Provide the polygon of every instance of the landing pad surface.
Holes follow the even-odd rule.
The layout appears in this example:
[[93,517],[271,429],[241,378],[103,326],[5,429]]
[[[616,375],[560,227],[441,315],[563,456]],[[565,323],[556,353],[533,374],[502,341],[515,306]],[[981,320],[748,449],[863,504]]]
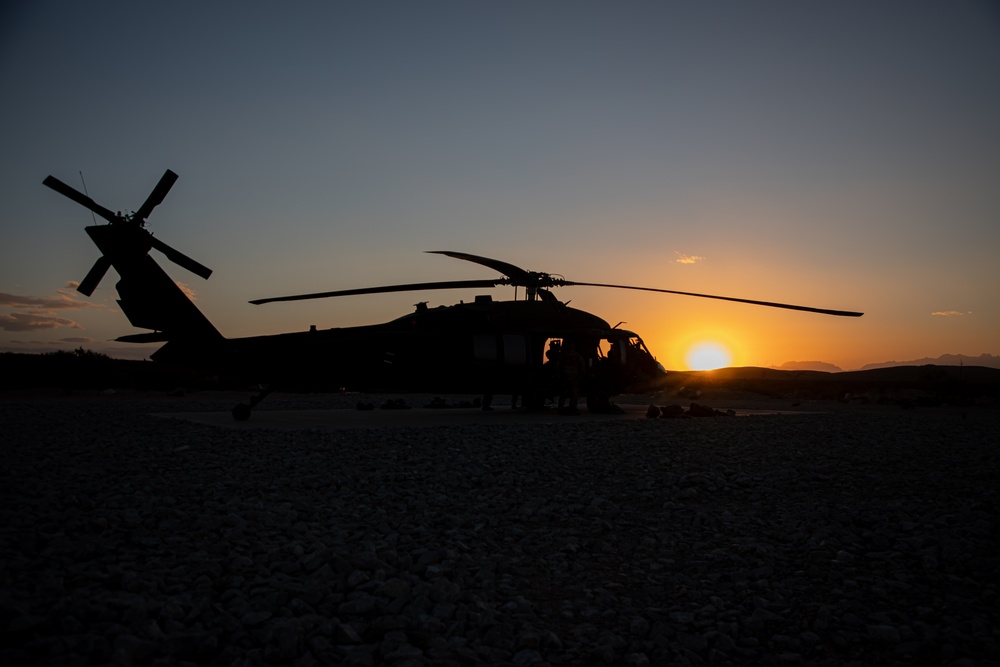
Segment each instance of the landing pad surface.
[[[501,407],[488,411],[472,408],[427,408],[362,410],[346,409],[261,410],[254,413],[249,421],[239,422],[227,411],[154,413],[159,417],[185,420],[196,423],[239,430],[324,430],[402,428],[420,428],[476,424],[497,426],[568,423],[595,423],[626,420],[647,419],[648,405],[620,405],[624,412],[620,414],[592,414],[583,409],[578,416],[561,414],[555,410],[531,411]],[[738,409],[735,415],[744,416],[755,414],[779,414],[787,411]]]

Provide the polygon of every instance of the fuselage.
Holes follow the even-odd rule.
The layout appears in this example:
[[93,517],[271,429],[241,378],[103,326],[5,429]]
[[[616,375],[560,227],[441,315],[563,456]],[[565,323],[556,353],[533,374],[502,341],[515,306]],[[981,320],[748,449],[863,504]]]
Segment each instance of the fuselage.
[[473,302],[429,308],[421,304],[411,313],[382,324],[345,328],[320,329],[273,335],[228,339],[209,345],[171,341],[153,355],[153,360],[207,367],[219,373],[282,386],[324,389],[505,393],[521,394],[552,392],[557,383],[551,350],[571,341],[587,361],[587,381],[608,394],[620,393],[635,385],[652,382],[662,372],[635,333],[612,328],[604,319],[556,301],[494,301],[486,295]]

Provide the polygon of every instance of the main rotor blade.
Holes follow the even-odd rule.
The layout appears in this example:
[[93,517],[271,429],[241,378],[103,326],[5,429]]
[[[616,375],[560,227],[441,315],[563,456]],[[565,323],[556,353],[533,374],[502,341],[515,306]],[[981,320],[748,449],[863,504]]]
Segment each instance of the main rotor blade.
[[176,264],[188,270],[204,279],[208,279],[213,271],[154,237],[150,236],[151,246],[163,253],[170,260]]
[[59,193],[89,209],[109,222],[115,222],[118,218],[113,212],[99,205],[87,196],[52,176],[50,175],[43,180],[43,185],[49,187]]
[[479,288],[491,288],[509,282],[501,278],[493,280],[474,280],[433,282],[385,286],[296,295],[258,299],[249,301],[250,304],[259,305],[274,302],[303,300],[354,295],[411,291],[446,289]]
[[77,286],[77,291],[89,297],[93,292],[103,278],[107,271],[111,266],[111,262],[107,257],[102,255],[97,260],[81,283]]
[[179,176],[168,168],[146,200],[133,216],[135,220],[143,221],[150,215],[153,209],[161,203]]
[[557,284],[568,286],[592,286],[647,291],[690,296],[696,297],[730,301],[764,306],[848,317],[860,317],[864,313],[858,312],[826,309],[772,302],[687,292],[654,288],[583,282],[578,282],[562,280]]
[[439,254],[480,264],[498,271],[510,278],[518,285],[523,286],[532,283],[531,272],[525,270],[512,264],[498,260],[465,253],[450,251],[424,251],[428,253]]

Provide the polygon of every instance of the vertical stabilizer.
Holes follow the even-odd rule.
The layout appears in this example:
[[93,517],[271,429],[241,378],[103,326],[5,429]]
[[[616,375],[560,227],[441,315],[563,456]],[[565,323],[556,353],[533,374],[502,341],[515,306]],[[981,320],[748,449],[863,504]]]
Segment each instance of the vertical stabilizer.
[[90,226],[85,229],[102,254],[77,289],[83,294],[91,295],[111,266],[118,272],[120,279],[116,286],[120,298],[118,303],[131,323],[138,328],[149,329],[151,333],[126,336],[119,340],[139,342],[165,341],[206,342],[222,340],[222,336],[181,289],[152,258],[149,253],[154,247],[173,262],[206,279],[211,275],[211,270],[156,238],[145,227],[146,219],[163,200],[178,177],[168,169],[140,208],[131,215],[116,214],[98,204],[88,197],[50,175],[42,183],[85,207],[106,220],[108,224]]

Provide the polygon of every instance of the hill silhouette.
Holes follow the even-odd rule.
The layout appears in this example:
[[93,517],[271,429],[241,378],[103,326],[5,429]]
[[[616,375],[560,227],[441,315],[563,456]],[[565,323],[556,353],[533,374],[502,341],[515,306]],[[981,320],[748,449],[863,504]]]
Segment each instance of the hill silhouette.
[[812,370],[830,372],[842,372],[843,369],[833,364],[820,361],[789,361],[776,368],[780,370]]
[[[1000,357],[984,353],[976,357],[958,354],[945,354],[935,358],[925,358],[907,361],[890,361],[867,364],[856,370],[869,370],[899,366],[923,366],[930,365],[953,366],[977,366],[1000,369]],[[830,363],[821,361],[788,361],[776,367],[780,370],[811,370],[833,372],[843,372],[842,368]]]
[[951,366],[926,365],[922,366],[900,366],[835,373],[811,370],[784,370],[756,367],[739,367],[702,371],[677,371],[669,373],[667,389],[686,395],[701,393],[740,392],[775,398],[834,400],[902,404],[966,404],[981,399],[995,400],[1000,394],[1000,369],[977,366]]
[[114,389],[159,390],[167,391],[180,386],[188,388],[199,388],[211,385],[211,380],[200,373],[147,361],[117,359],[81,348],[71,351],[59,351],[40,354],[29,354],[5,352],[0,353],[0,390],[11,391],[30,389],[49,388],[68,390],[99,390]]
[[[790,370],[756,367],[735,367],[704,371],[671,371],[662,390],[684,396],[711,392],[716,395],[735,392],[768,398],[833,400],[909,404],[967,404],[981,399],[992,400],[1000,397],[1000,369],[982,366],[934,365],[901,365],[866,370],[834,372],[814,370]],[[81,348],[76,350],[40,354],[0,353],[0,391],[14,391],[45,388],[68,390],[108,390],[169,391],[179,388],[189,390],[212,389],[246,389],[243,385],[232,380],[148,361],[117,359]]]
[[859,370],[868,370],[898,366],[919,366],[930,365],[953,366],[976,366],[1000,369],[1000,357],[985,353],[975,357],[958,354],[947,354],[934,358],[927,358],[916,360],[899,362],[894,360],[880,363],[867,364]]

